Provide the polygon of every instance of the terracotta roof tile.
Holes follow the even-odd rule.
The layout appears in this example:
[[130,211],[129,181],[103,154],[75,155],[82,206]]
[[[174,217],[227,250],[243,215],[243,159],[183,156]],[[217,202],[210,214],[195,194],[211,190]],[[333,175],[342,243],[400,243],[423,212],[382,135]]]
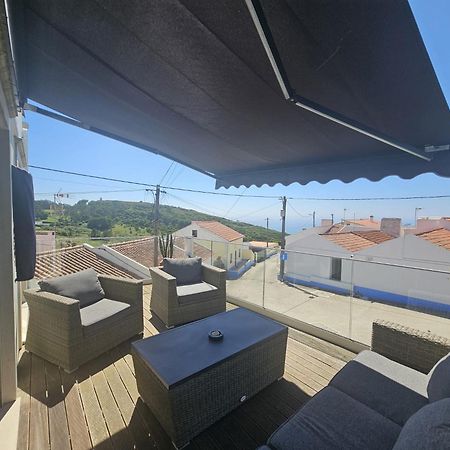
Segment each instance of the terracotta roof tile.
[[373,230],[375,231],[364,231],[340,233],[328,234],[322,234],[321,236],[351,252],[356,252],[373,246],[386,241],[393,239],[393,237],[381,231]]
[[229,227],[219,222],[215,221],[193,221],[192,223],[197,225],[211,232],[212,233],[217,235],[230,242],[244,237],[244,235]]
[[[154,237],[149,237],[136,240],[118,243],[109,245],[109,247],[147,267],[153,266],[154,250]],[[174,242],[174,258],[182,258],[185,256],[184,243],[185,241],[183,237],[175,237]],[[207,262],[209,262],[211,251],[202,246],[194,243],[194,246],[193,250],[195,255],[203,258]]]
[[432,243],[440,246],[450,251],[450,230],[442,228],[433,230],[424,232],[415,235],[419,237],[428,241]]
[[346,219],[346,223],[354,224],[364,226],[370,228],[379,230],[381,225],[381,222],[375,220],[368,218],[370,219],[347,220]]
[[134,278],[133,276],[104,260],[82,245],[52,251],[48,251],[37,254],[36,265],[35,278],[40,279],[70,274],[89,268],[93,268],[97,273],[101,274],[121,277],[126,278]]
[[359,236],[369,240],[377,244],[393,239],[394,237],[384,232],[376,230],[371,230],[373,231],[354,231],[353,233],[358,235]]

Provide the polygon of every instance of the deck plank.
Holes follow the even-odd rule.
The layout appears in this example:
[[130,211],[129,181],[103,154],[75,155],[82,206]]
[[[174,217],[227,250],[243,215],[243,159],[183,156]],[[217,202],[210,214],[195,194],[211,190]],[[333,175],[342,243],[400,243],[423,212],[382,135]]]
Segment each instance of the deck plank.
[[20,409],[19,428],[17,446],[17,450],[28,450],[29,444],[29,436],[31,399],[30,395],[31,389],[31,355],[27,352],[23,352],[20,357],[17,372],[17,384],[18,382],[17,398],[20,399]]
[[62,383],[65,395],[65,401],[71,444],[73,449],[82,450],[86,450],[91,449],[92,445],[80,395],[78,384],[74,375],[61,370]]
[[32,354],[31,361],[31,379],[30,388],[31,392],[30,411],[30,431],[29,446],[30,450],[41,450],[50,448],[49,437],[47,401],[47,391],[45,375],[45,364],[44,360]]
[[106,378],[111,389],[114,394],[115,399],[126,425],[130,430],[134,443],[137,448],[147,448],[153,446],[153,444],[149,436],[149,432],[146,428],[139,414],[136,412],[135,407],[114,365],[112,365],[105,368],[104,371]]
[[133,447],[133,440],[113,396],[106,379],[103,371],[100,371],[93,375],[92,374],[92,379],[95,391],[105,418],[109,433],[110,433],[112,442],[115,448],[120,449],[127,449]]
[[105,450],[114,449],[110,439],[110,435],[108,431],[101,407],[98,401],[90,375],[83,368],[78,371],[82,375],[78,382],[79,390],[91,440],[94,448],[97,447]]
[[47,387],[48,395],[47,399],[49,420],[49,425],[50,447],[53,449],[70,450],[71,448],[68,424],[61,378],[60,369],[52,363],[46,362],[45,366],[47,382]]

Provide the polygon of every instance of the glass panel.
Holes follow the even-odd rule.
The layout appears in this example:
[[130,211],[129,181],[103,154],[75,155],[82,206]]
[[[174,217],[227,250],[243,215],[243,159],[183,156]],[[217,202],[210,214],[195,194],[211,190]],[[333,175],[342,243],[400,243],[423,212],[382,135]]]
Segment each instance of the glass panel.
[[441,269],[436,262],[422,260],[421,265],[407,265],[404,261],[401,265],[394,261],[391,263],[375,261],[372,257],[372,261],[355,260],[353,278],[355,296],[352,302],[352,338],[363,343],[370,344],[372,324],[375,320],[384,320],[444,337],[450,338],[450,323],[448,319],[450,315],[450,272]]
[[[277,288],[272,290],[272,295],[266,297],[266,305],[272,309],[298,320],[346,337],[350,337],[350,296],[352,291],[351,286],[351,262],[329,256],[295,251],[283,251],[285,262],[284,282],[278,282]],[[269,279],[274,279],[272,275]]]
[[263,259],[258,257],[257,253],[251,249],[248,243],[240,243],[238,244],[228,243],[228,253],[233,261],[227,268],[228,271],[227,276],[227,296],[232,301],[233,298],[255,304],[259,306],[263,306],[264,270],[262,263]]

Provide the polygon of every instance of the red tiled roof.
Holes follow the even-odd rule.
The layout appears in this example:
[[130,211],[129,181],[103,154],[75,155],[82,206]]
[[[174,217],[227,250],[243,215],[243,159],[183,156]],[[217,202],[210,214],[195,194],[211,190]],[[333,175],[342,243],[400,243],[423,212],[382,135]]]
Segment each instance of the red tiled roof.
[[415,235],[419,237],[428,241],[432,243],[440,246],[450,251],[450,230],[443,228],[433,230],[424,232]]
[[[110,244],[109,247],[146,267],[152,267],[154,263],[153,261],[154,255],[154,238],[152,237],[113,244]],[[181,258],[185,257],[184,244],[184,237],[174,237],[174,251],[173,258]],[[194,243],[194,247],[193,250],[195,255],[203,258],[205,262],[209,262],[211,252],[204,247]]]
[[97,273],[101,274],[121,277],[126,278],[134,278],[133,276],[104,260],[82,245],[39,253],[36,258],[36,263],[35,278],[40,279],[70,274],[89,268],[93,268]]
[[384,232],[376,230],[371,230],[367,231],[353,231],[353,233],[358,235],[359,236],[369,240],[377,244],[393,239],[393,236],[390,235]]
[[379,231],[381,224],[381,222],[375,220],[368,218],[370,219],[347,220],[344,222],[348,223],[363,226],[374,229],[378,229]]
[[230,242],[244,237],[244,235],[229,227],[219,222],[215,221],[193,221],[192,223],[197,225],[205,229],[206,229],[212,233],[217,235]]
[[328,234],[322,234],[321,236],[351,252],[356,252],[373,246],[386,241],[393,239],[393,237],[381,231],[373,230],[375,231],[363,231]]

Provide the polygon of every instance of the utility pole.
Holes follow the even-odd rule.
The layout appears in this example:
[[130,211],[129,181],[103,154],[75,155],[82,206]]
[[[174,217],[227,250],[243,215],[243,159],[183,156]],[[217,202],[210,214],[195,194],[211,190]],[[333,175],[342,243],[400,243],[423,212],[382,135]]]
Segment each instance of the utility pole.
[[415,210],[415,214],[414,223],[415,228],[417,228],[417,223],[418,211],[419,211],[423,209],[420,207],[416,207]]
[[153,257],[153,265],[154,267],[158,266],[159,262],[159,248],[160,218],[159,208],[160,204],[160,187],[161,186],[157,185],[155,194],[154,215],[154,231],[153,244],[154,248]]
[[266,237],[266,247],[268,247],[268,239],[269,223],[269,218],[266,218],[266,228],[267,232]]
[[317,212],[313,211],[312,215],[313,229],[315,226],[315,219],[316,213]]
[[[281,245],[282,255],[284,254],[283,250],[285,249],[286,239],[286,233],[285,229],[286,219],[286,209],[287,199],[284,195],[281,199],[282,200],[281,221],[282,219],[281,241]],[[280,279],[282,282],[284,278],[285,262],[283,255],[280,260]]]
[[331,223],[333,226],[334,222],[334,215],[335,214],[331,213]]

